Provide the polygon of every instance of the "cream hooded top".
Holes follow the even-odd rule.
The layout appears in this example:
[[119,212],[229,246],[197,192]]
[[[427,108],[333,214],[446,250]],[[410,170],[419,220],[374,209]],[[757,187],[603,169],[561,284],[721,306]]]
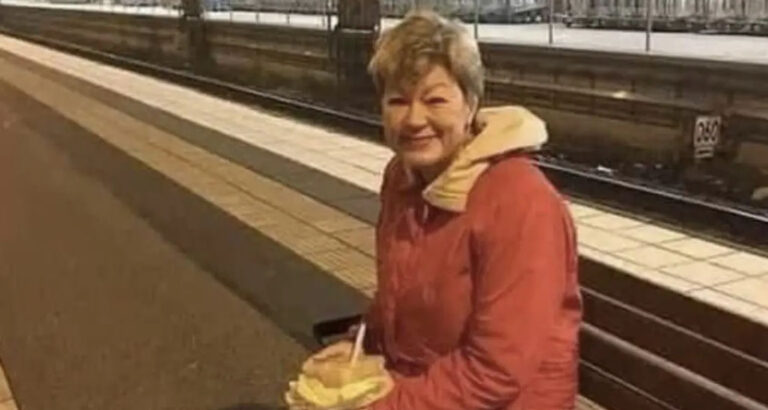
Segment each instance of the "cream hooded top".
[[484,109],[479,112],[477,120],[480,131],[458,154],[451,164],[433,181],[422,192],[423,198],[434,207],[456,212],[463,212],[466,206],[468,195],[476,180],[488,167],[492,158],[501,154],[519,150],[536,151],[547,141],[547,132],[544,122],[525,108],[518,106],[505,106]]

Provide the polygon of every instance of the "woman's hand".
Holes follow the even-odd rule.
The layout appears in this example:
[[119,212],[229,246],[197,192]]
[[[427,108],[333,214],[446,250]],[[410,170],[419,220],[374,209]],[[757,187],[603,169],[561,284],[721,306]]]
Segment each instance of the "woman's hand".
[[[379,356],[361,356],[356,366],[349,367],[349,363],[354,347],[354,342],[344,340],[328,346],[319,351],[306,360],[302,366],[302,373],[305,377],[317,379],[328,388],[338,388],[352,381],[356,382],[373,377],[379,379],[376,391],[370,391],[363,396],[352,399],[340,405],[339,408],[359,410],[368,410],[373,403],[391,391],[394,386],[394,380],[384,368],[383,358]],[[290,410],[299,410],[308,404],[296,392],[296,385],[292,383],[286,397]]]

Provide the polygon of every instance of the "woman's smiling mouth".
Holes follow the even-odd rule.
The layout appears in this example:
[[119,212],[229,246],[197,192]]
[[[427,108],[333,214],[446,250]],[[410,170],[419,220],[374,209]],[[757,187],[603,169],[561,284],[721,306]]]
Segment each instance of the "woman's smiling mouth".
[[405,149],[410,149],[408,150],[416,149],[420,149],[425,147],[437,136],[431,135],[429,136],[407,137],[400,137],[400,145]]

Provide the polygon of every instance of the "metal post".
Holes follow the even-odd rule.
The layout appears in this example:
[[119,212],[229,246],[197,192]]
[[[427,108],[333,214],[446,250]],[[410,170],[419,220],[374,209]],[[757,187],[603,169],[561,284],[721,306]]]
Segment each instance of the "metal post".
[[651,36],[653,24],[653,3],[652,5],[653,0],[646,0],[646,16],[647,20],[646,31],[646,43],[645,48],[646,52],[651,52]]
[[554,8],[555,4],[554,0],[549,0],[548,12],[549,16],[548,29],[548,41],[549,45],[552,45],[554,41]]
[[181,4],[182,8],[183,16],[187,19],[200,19],[202,16],[202,6],[200,0],[182,0]]
[[474,0],[474,35],[475,39],[479,39],[479,14],[480,16],[479,0]]

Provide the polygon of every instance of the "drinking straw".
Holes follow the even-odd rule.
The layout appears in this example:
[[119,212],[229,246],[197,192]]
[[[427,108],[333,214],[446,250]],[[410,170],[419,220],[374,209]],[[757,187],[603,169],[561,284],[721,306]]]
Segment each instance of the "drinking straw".
[[352,355],[350,360],[350,364],[354,365],[358,359],[362,349],[362,346],[366,330],[366,324],[362,323],[358,329],[357,332],[353,350]]

